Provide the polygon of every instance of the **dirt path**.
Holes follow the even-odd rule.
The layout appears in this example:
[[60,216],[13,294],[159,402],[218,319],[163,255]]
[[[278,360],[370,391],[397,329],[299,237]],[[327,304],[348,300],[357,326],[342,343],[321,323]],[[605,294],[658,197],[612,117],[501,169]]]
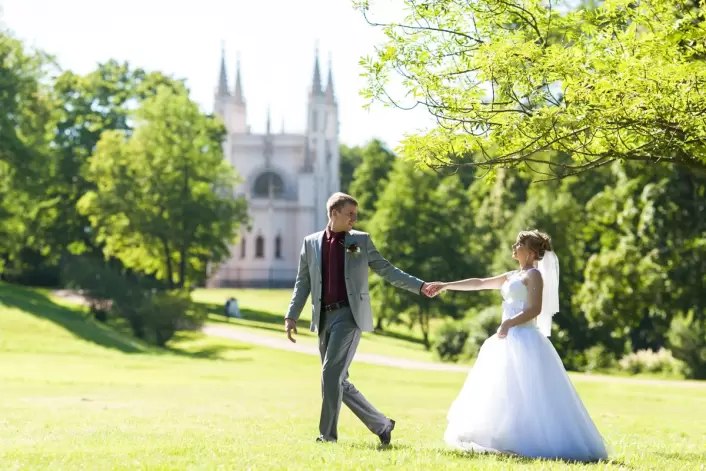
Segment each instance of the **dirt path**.
[[[201,329],[205,334],[215,336],[228,338],[242,342],[265,347],[291,351],[318,356],[319,352],[317,346],[299,342],[294,344],[285,338],[277,338],[259,335],[246,329],[208,325]],[[456,365],[418,361],[367,353],[358,352],[355,356],[354,362],[372,364],[406,369],[436,371],[468,372],[469,367]]]
[[[223,337],[249,344],[318,356],[319,352],[315,345],[299,343],[292,343],[284,337],[278,338],[260,335],[244,328],[207,325],[202,330],[205,334],[214,336]],[[467,366],[410,360],[394,357],[359,352],[355,356],[354,362],[372,364],[407,369],[433,371],[468,372],[471,367]],[[582,374],[572,374],[572,380],[596,382],[662,386],[706,388],[706,381],[681,381],[650,379],[643,379],[614,376]]]

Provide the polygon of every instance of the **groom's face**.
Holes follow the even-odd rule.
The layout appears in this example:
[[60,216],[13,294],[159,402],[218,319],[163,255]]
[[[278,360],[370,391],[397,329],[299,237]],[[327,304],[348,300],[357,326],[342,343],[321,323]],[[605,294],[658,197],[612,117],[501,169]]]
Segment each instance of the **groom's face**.
[[332,209],[332,227],[334,231],[339,232],[348,231],[352,230],[353,226],[357,219],[357,206],[347,203],[340,210]]

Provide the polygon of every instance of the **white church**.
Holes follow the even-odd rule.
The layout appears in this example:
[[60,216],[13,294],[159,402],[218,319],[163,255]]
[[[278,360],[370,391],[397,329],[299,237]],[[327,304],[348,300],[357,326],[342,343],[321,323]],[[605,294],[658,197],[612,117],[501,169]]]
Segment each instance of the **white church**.
[[231,257],[211,273],[207,287],[289,287],[294,286],[302,241],[305,236],[324,228],[327,222],[326,203],[329,196],[340,189],[340,167],[338,110],[329,63],[327,86],[323,88],[317,51],[315,59],[311,88],[308,95],[307,128],[305,134],[274,133],[271,129],[269,111],[265,134],[251,133],[247,117],[247,103],[243,92],[239,60],[236,67],[234,89],[229,89],[224,54],[221,59],[219,80],[214,99],[214,112],[224,120],[228,134],[223,146],[225,155],[243,180],[236,188],[236,196],[245,195],[252,224],[250,230],[243,229],[237,245],[231,248]]

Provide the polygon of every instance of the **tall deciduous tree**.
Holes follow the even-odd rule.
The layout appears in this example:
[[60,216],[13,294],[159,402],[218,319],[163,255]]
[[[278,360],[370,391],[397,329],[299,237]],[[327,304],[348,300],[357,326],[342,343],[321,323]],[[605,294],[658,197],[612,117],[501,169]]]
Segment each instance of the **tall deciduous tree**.
[[359,227],[364,230],[367,224],[372,217],[376,208],[377,201],[387,182],[388,176],[393,167],[396,157],[381,141],[374,139],[361,149],[362,163],[355,169],[353,181],[350,187],[350,192],[358,201],[360,205]]
[[86,177],[96,188],[80,198],[79,209],[89,218],[106,255],[117,257],[128,267],[164,280],[169,288],[189,286],[205,281],[207,263],[217,263],[226,258],[240,226],[247,219],[245,199],[234,197],[235,172],[223,158],[222,143],[224,128],[216,119],[202,114],[185,90],[176,91],[170,87],[159,87],[155,96],[148,98],[134,114],[136,125],[134,132],[110,131],[103,133],[94,154],[90,159]]
[[96,146],[104,131],[119,130],[131,133],[132,127],[131,112],[144,100],[154,94],[159,86],[164,85],[175,90],[183,88],[183,82],[168,77],[159,72],[147,72],[143,69],[130,67],[128,63],[119,63],[113,59],[98,65],[96,70],[82,76],[67,70],[59,76],[54,85],[54,97],[60,110],[54,142],[57,150],[53,165],[53,182],[46,189],[47,194],[57,198],[58,203],[55,208],[56,220],[52,232],[52,243],[55,254],[59,255],[66,249],[78,252],[87,250],[95,252],[100,251],[91,233],[86,231],[89,222],[76,210],[76,204],[83,195],[95,187],[83,176],[89,157],[95,152]]
[[6,264],[16,272],[22,270],[22,251],[33,249],[41,253],[45,248],[40,235],[46,222],[46,208],[53,204],[50,197],[43,193],[49,176],[47,169],[51,149],[50,145],[54,121],[49,90],[45,83],[52,59],[43,52],[27,48],[7,31],[0,30],[0,123],[0,273]]
[[[404,1],[406,19],[386,22],[377,19],[367,0],[355,2],[370,23],[382,27],[389,40],[375,54],[361,61],[368,79],[366,97],[403,107],[424,106],[438,120],[438,125],[425,133],[408,136],[402,146],[402,155],[432,166],[476,166],[492,169],[505,166],[522,166],[532,171],[538,163],[548,162],[548,179],[594,169],[616,161],[634,161],[650,164],[670,163],[706,171],[706,128],[703,117],[706,112],[706,28],[704,4],[695,9],[692,0],[608,1],[591,8],[568,8],[566,2],[550,0],[491,0],[480,2],[461,2],[454,0]],[[393,94],[393,79],[399,78],[405,97]],[[548,149],[573,156],[568,162]]]
[[[370,231],[380,253],[401,269],[426,281],[450,280],[457,279],[478,271],[466,249],[472,222],[467,194],[458,176],[450,176],[441,180],[434,172],[417,170],[408,162],[397,160],[389,178],[389,182],[379,199],[376,212],[370,223]],[[403,313],[407,313],[413,323],[421,327],[425,347],[430,348],[430,318],[442,316],[458,316],[461,312],[451,296],[430,299],[425,297],[399,290],[376,277],[373,282],[376,315],[393,319]]]

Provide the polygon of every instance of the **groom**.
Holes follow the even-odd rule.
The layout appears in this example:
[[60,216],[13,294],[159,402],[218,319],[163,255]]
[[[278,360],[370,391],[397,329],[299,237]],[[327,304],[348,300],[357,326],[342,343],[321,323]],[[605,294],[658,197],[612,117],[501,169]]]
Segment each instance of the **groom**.
[[334,193],[327,202],[329,221],[325,230],[305,237],[301,251],[294,291],[285,320],[286,333],[291,342],[297,342],[291,335],[297,332],[296,323],[310,293],[312,297],[312,318],[310,330],[318,333],[318,341],[322,364],[322,390],[323,400],[317,441],[336,442],[338,419],[342,400],[384,445],[389,444],[395,421],[386,417],[370,404],[348,379],[348,369],[354,356],[363,331],[373,331],[373,323],[368,285],[368,266],[394,286],[433,297],[437,288],[401,271],[380,255],[368,234],[352,230],[357,217],[358,202],[352,197],[342,193]]

